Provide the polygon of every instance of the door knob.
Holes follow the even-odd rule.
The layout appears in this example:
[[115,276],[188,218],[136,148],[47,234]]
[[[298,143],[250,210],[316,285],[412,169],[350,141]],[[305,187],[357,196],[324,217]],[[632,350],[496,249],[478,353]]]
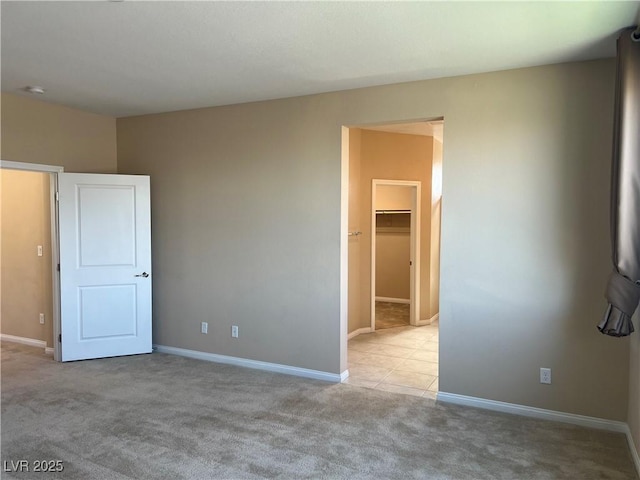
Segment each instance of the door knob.
[[135,277],[141,277],[145,278],[149,277],[149,274],[147,272],[143,272],[142,274],[135,275]]

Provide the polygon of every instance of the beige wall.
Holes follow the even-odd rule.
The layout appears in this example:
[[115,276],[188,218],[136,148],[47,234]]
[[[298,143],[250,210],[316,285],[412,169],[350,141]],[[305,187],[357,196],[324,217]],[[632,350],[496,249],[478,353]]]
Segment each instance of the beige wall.
[[442,196],[442,176],[443,144],[438,140],[434,138],[433,145],[432,168],[431,209],[431,223],[429,252],[430,258],[430,280],[429,285],[430,291],[429,300],[430,304],[429,311],[429,318],[433,318],[439,311],[440,279],[440,252],[441,218]]
[[[370,318],[363,318],[361,314],[362,297],[360,273],[360,263],[362,234],[348,236],[348,331],[352,332],[360,328],[366,328],[370,326]],[[345,129],[348,136],[349,162],[349,194],[348,231],[352,233],[361,232],[360,191],[360,169],[361,129]]]
[[[1,274],[1,310],[0,332],[5,334],[46,341],[48,346],[52,346],[53,324],[50,215],[49,174],[6,170],[0,170],[0,190],[1,214],[0,230],[1,252],[0,256]],[[37,257],[37,245],[43,246],[43,257]],[[45,313],[45,324],[41,325],[39,321],[39,313]]]
[[66,172],[107,173],[115,173],[117,168],[116,126],[115,118],[89,113],[20,96],[2,93],[0,106],[1,112],[1,128],[0,159],[7,161],[63,166]]
[[[421,181],[421,186],[420,289],[420,319],[428,319],[430,306],[430,262],[429,249],[430,241],[431,185],[431,159],[433,148],[433,137],[393,133],[368,130],[362,130],[361,149],[360,201],[361,219],[364,219],[363,212],[370,212],[372,181],[374,179]],[[361,314],[366,318],[370,318],[371,240],[371,226],[369,221],[361,221],[362,234],[360,276],[362,297]]]
[[[440,387],[443,391],[616,420],[626,420],[629,395],[629,340],[606,338],[594,328],[606,306],[602,293],[609,271],[608,201],[611,135],[613,98],[615,66],[613,59],[549,66],[378,87],[249,104],[117,119],[119,172],[151,174],[154,246],[154,339],[156,343],[335,372],[347,369],[339,360],[341,126],[445,117],[440,313]],[[539,385],[539,367],[552,367],[554,384]],[[240,324],[240,339],[230,339],[229,325]],[[199,334],[199,322],[209,319],[210,335]]]
[[[376,235],[376,297],[383,297],[410,300],[410,214],[377,214],[376,219],[377,226]],[[376,210],[411,210],[412,188],[403,186],[379,185],[376,188]]]
[[410,300],[410,271],[409,267],[410,253],[410,233],[388,233],[378,233],[376,240],[376,297],[383,297],[397,299]]
[[376,248],[376,297],[383,297],[410,300],[410,293],[410,214],[377,215]]
[[378,185],[376,191],[376,210],[411,210],[411,199],[412,189],[413,188],[395,185]]
[[638,454],[640,455],[640,307],[635,315],[634,321],[636,332],[630,338],[631,345],[630,364],[629,387],[629,394],[628,417],[627,419]]

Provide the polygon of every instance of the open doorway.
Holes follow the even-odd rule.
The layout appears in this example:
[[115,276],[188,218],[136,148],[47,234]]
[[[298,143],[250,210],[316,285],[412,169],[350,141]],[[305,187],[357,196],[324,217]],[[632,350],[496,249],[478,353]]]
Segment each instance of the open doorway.
[[[441,188],[443,120],[432,120],[388,125],[362,125],[343,128],[343,196],[343,252],[347,253],[343,261],[343,344],[343,371],[348,369],[348,383],[366,387],[435,398],[439,381],[439,281]],[[379,187],[408,186],[415,204],[397,205],[376,205],[376,198],[381,197]],[[381,328],[376,319],[376,312],[380,310],[384,301],[406,316],[407,305],[409,322]],[[375,244],[385,243],[401,245],[403,249],[381,254]],[[409,290],[407,291],[407,262]]]
[[372,296],[371,317],[371,331],[394,327],[420,324],[420,229],[421,181],[406,181],[373,179],[372,183],[371,268],[371,292]]
[[[149,176],[132,175],[63,173],[63,167],[15,162],[0,160],[0,170],[7,187],[2,191],[14,190],[18,193],[14,199],[2,198],[3,232],[10,242],[25,250],[24,261],[10,270],[12,252],[6,252],[4,237],[2,250],[3,324],[2,339],[28,345],[47,347],[57,362],[148,353],[152,351],[151,324],[151,278],[150,183]],[[49,283],[43,282],[42,294],[51,300],[47,308],[38,308],[37,321],[48,328],[34,330],[33,338],[5,331],[10,304],[17,328],[32,321],[33,313],[25,312],[20,306],[33,306],[33,295],[20,296],[19,276],[31,270],[27,262],[34,254],[43,257],[43,261],[52,267],[44,274],[52,279]],[[31,199],[20,182],[35,175],[39,202],[44,206],[41,214],[35,215],[35,211],[17,212],[14,228],[7,228],[6,222],[11,208],[15,210]],[[41,226],[37,228],[48,233],[33,239],[17,233],[20,225],[36,215]],[[9,295],[3,290],[9,285],[15,288]],[[15,305],[5,300],[19,298]]]
[[28,170],[6,167],[12,162],[3,162],[0,172],[1,213],[2,221],[0,262],[2,266],[2,319],[0,338],[5,341],[41,348],[43,354],[54,355],[54,332],[56,328],[57,312],[54,285],[56,278],[54,267],[57,263],[55,219],[55,211],[53,207],[52,194],[55,190],[55,174],[35,168]]

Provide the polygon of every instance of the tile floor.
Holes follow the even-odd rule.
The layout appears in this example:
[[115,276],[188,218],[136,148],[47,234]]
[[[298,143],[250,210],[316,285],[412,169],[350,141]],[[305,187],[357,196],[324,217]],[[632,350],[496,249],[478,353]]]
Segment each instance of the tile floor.
[[348,360],[349,376],[346,383],[369,388],[426,397],[434,399],[438,390],[438,323],[431,325],[419,327],[406,326],[377,330],[373,333],[360,335],[348,341]]

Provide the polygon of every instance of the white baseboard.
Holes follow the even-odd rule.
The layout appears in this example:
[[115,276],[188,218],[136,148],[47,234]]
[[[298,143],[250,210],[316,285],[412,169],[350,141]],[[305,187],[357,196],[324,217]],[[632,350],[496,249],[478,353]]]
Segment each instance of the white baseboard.
[[549,420],[616,432],[625,433],[629,430],[628,425],[623,422],[561,412],[533,407],[455,394],[444,392],[438,392],[437,396],[437,400],[442,402],[474,407],[501,412],[547,420]]
[[345,381],[349,376],[350,374],[348,369],[344,371],[340,374],[341,383]]
[[54,349],[51,347],[45,347],[45,354],[49,355],[53,355],[54,353]]
[[627,432],[626,430],[627,439],[635,465],[638,474],[640,477],[640,454],[638,453],[638,449],[635,444],[633,437],[630,430],[627,425]]
[[338,383],[343,381],[342,375],[348,375],[348,370],[339,374],[278,364],[242,358],[210,353],[191,350],[161,345],[153,345],[154,350],[158,352],[187,357],[195,359],[208,361],[273,372],[286,374],[331,382]]
[[363,328],[359,328],[348,334],[348,338],[349,340],[361,334],[370,333],[371,333],[371,328],[369,327],[365,327]]
[[389,297],[382,297],[376,296],[374,301],[405,304],[410,304],[410,299],[405,299]]
[[438,313],[429,319],[420,319],[416,324],[417,326],[421,326],[430,325],[434,323],[439,320],[439,313]]
[[46,342],[41,340],[34,339],[23,337],[16,336],[5,334],[0,334],[0,340],[9,342],[22,344],[35,347],[46,348]]

